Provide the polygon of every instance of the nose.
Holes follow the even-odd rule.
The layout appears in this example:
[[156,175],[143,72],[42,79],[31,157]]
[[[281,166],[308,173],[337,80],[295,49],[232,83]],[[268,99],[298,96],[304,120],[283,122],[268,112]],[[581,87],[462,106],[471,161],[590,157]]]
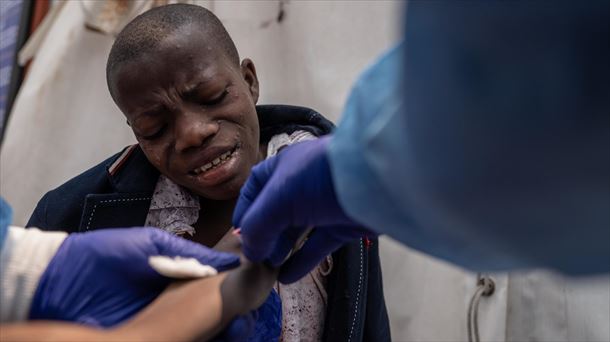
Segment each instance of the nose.
[[178,116],[175,127],[175,135],[176,139],[175,144],[175,148],[177,152],[183,153],[193,148],[199,147],[203,145],[216,134],[218,133],[219,127],[218,122],[207,117],[204,113],[190,112],[185,112]]

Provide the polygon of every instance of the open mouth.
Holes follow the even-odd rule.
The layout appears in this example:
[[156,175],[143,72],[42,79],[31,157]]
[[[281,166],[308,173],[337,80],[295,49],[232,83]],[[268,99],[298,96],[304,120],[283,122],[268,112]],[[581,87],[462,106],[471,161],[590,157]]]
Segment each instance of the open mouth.
[[199,175],[215,169],[222,165],[234,157],[235,153],[239,149],[239,145],[237,145],[232,149],[222,154],[206,164],[189,172],[193,175]]

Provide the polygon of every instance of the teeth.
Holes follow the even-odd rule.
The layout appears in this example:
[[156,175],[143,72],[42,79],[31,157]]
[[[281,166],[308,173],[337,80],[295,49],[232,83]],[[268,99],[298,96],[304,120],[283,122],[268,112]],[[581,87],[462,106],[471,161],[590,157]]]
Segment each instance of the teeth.
[[230,158],[234,151],[227,151],[211,162],[210,162],[206,164],[201,167],[194,170],[192,171],[197,175],[203,172],[205,172],[214,167],[220,164],[224,161]]

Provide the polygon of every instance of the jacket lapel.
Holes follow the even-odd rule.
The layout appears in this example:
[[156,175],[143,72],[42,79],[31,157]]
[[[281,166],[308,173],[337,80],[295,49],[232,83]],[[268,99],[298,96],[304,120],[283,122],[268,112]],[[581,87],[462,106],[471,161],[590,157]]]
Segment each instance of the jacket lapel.
[[110,228],[140,226],[144,225],[155,186],[160,173],[151,165],[138,145],[133,145],[128,147],[113,160],[109,161],[106,167],[108,180],[112,188],[109,192],[97,194],[90,194],[86,196],[79,227],[79,231],[83,232],[103,228]]

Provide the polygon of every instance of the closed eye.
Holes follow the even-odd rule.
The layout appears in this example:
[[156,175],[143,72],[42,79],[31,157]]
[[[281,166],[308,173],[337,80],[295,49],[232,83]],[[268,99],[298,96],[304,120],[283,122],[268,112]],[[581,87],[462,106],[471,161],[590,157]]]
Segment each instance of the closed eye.
[[226,88],[220,95],[213,99],[209,100],[205,100],[201,102],[202,105],[211,106],[221,103],[225,98],[228,94],[228,92]]
[[167,127],[167,125],[164,125],[154,133],[149,135],[141,135],[141,137],[142,139],[150,141],[155,140],[161,137],[165,131]]

